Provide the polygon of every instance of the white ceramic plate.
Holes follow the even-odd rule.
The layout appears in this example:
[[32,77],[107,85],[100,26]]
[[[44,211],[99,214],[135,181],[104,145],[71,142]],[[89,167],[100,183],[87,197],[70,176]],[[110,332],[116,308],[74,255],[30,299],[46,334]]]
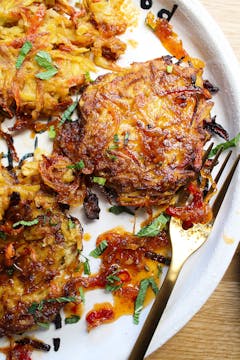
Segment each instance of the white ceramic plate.
[[[216,287],[226,270],[238,244],[238,224],[240,220],[240,192],[237,184],[239,177],[239,171],[234,178],[233,182],[208,242],[187,262],[178,280],[165,312],[149,348],[148,355],[162,345],[187,323],[201,307]],[[217,115],[217,119],[229,132],[231,137],[235,136],[240,130],[240,89],[239,80],[240,76],[237,62],[232,51],[220,30],[206,11],[197,0],[148,0],[149,4],[154,3],[150,10],[156,15],[163,8],[171,10],[176,3],[178,7],[171,20],[175,30],[182,39],[186,50],[194,57],[199,57],[206,62],[206,70],[204,77],[220,87],[221,91],[214,97],[215,105],[211,115]],[[84,316],[78,324],[64,326],[61,330],[54,330],[53,324],[49,330],[34,332],[34,336],[51,345],[54,337],[61,337],[61,345],[58,352],[52,350],[48,353],[40,353],[34,352],[32,359],[53,360],[79,359],[92,360],[126,360],[140,330],[149,309],[147,308],[142,312],[139,326],[134,325],[131,316],[125,316],[113,323],[101,326],[87,334]],[[158,40],[144,24],[144,20],[148,10],[140,9],[140,16],[138,28],[124,35],[124,39],[133,39],[138,41],[138,48],[129,47],[126,54],[120,64],[127,65],[134,61],[143,61],[162,56],[167,53]],[[122,225],[127,229],[131,230],[132,226],[128,215],[117,217],[104,210],[106,204],[102,201],[101,206],[102,210],[100,220],[83,225],[86,232],[92,235],[92,242],[84,242],[84,251],[87,255],[90,249],[94,248],[97,235],[117,225]],[[96,290],[86,294],[86,301],[85,312],[89,311],[96,302],[111,301],[111,297],[102,290]],[[16,136],[16,143],[20,155],[27,152],[28,147],[32,152],[32,144],[29,140],[29,136],[25,136],[24,144],[21,136]],[[39,140],[39,146],[49,148],[49,142],[44,134]],[[232,239],[231,244],[226,242],[226,238]],[[139,7],[140,1],[134,0]],[[79,214],[79,210],[75,210],[75,214]],[[5,123],[6,128],[10,123]],[[5,358],[0,354],[0,359]]]

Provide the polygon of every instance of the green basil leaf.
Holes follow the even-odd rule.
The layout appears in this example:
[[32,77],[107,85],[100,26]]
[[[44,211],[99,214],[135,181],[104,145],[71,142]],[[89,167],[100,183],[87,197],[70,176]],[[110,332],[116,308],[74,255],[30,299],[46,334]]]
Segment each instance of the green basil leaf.
[[6,234],[2,231],[0,231],[0,239],[6,240]]
[[32,221],[28,221],[22,220],[17,222],[13,224],[13,228],[14,228],[20,225],[23,226],[32,226],[38,224],[39,220],[37,217],[36,219],[30,220]]
[[127,214],[135,215],[133,211],[127,207],[123,206],[119,206],[115,205],[111,207],[107,210],[110,212],[116,215],[118,215],[124,212],[129,213]]
[[148,237],[152,237],[156,236],[164,229],[166,225],[169,220],[169,216],[161,214],[155,219],[154,219],[152,223],[142,228],[136,235],[140,237],[144,237],[144,236]]
[[50,325],[50,323],[46,323],[40,322],[37,321],[36,324],[41,327],[45,329],[49,329]]
[[76,228],[76,224],[70,219],[68,221],[68,229],[70,230]]
[[240,133],[238,133],[235,137],[230,140],[223,143],[218,144],[217,146],[212,149],[208,157],[210,158],[216,155],[216,154],[220,148],[223,148],[223,150],[226,150],[232,147],[236,147],[239,144],[240,140]]
[[95,258],[97,258],[105,251],[108,246],[108,244],[106,240],[103,240],[95,249],[91,251],[89,255]]
[[65,324],[72,324],[76,323],[80,320],[80,316],[76,315],[72,315],[69,317],[65,318]]
[[54,125],[51,125],[48,131],[48,137],[51,139],[55,139],[56,135],[56,133]]
[[93,182],[98,184],[102,186],[104,186],[106,182],[106,179],[102,177],[93,177]]
[[36,55],[35,54],[35,59],[39,66],[44,67],[45,69],[49,69],[47,68],[52,67],[52,59],[50,54],[44,51],[38,51]]
[[148,278],[141,280],[139,289],[137,297],[135,301],[134,308],[134,312],[133,319],[135,324],[138,324],[139,322],[139,317],[141,312],[143,308],[144,301],[146,297],[146,293],[149,286],[151,287],[155,294],[156,295],[157,294],[159,290],[155,281],[153,277],[149,277],[151,278]]
[[86,275],[90,275],[91,273],[89,261],[86,257],[85,259],[86,259],[84,263],[83,264],[84,274]]
[[72,165],[68,165],[67,168],[79,170],[82,170],[85,166],[84,162],[85,161],[81,160],[80,161]]
[[52,67],[47,70],[47,71],[36,74],[35,77],[36,77],[42,80],[48,80],[53,77],[53,76],[57,74],[58,70],[53,66]]
[[74,111],[76,108],[78,104],[78,100],[77,100],[73,102],[64,112],[61,117],[61,119],[59,125],[63,125],[65,121],[70,120],[71,120],[71,116]]
[[79,290],[80,297],[82,301],[83,304],[85,304],[85,295],[82,287],[80,287]]
[[15,67],[18,69],[20,68],[26,57],[26,56],[32,48],[32,43],[28,41],[26,41],[21,48],[19,52],[19,54],[16,61]]
[[135,301],[134,308],[134,316],[133,314],[134,323],[137,324],[139,323],[139,317],[141,312],[143,308],[144,301],[146,296],[147,289],[149,285],[149,279],[144,279],[142,280],[141,280],[139,289],[137,297]]

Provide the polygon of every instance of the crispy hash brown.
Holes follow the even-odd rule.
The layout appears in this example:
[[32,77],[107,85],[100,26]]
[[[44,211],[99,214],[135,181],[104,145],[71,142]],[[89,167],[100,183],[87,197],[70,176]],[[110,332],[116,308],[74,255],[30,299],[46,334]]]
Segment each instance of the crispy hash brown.
[[[124,32],[131,21],[127,21],[125,12],[126,6],[126,0],[116,0],[109,2],[105,0],[96,1],[92,0],[84,0],[78,8],[73,8],[67,0],[55,0],[51,1],[43,0],[1,0],[0,5],[0,109],[9,117],[18,116],[13,130],[17,130],[28,127],[34,127],[33,122],[40,117],[49,117],[58,114],[72,102],[71,95],[88,81],[88,71],[95,71],[95,64],[110,69],[118,68],[114,63],[126,49],[126,44],[116,37]],[[24,55],[22,64],[17,68],[16,62],[22,47],[26,42],[29,46],[28,51]],[[48,71],[50,66],[54,71],[53,75],[43,79],[36,77],[39,73]],[[36,56],[40,50],[45,53],[45,57],[40,64],[36,60]]]
[[38,326],[47,326],[56,316],[69,299],[73,301],[79,301],[74,290],[71,294],[64,290],[65,284],[71,282],[71,276],[79,265],[79,252],[82,248],[82,227],[76,218],[68,217],[59,207],[54,194],[45,187],[38,172],[38,163],[36,159],[24,164],[20,170],[15,169],[11,173],[2,167],[0,171],[0,336],[24,332]]
[[[116,73],[111,73],[98,77],[96,81],[87,87],[80,100],[81,121],[79,133],[74,127],[74,137],[71,145],[71,140],[66,129],[57,141],[64,153],[71,157],[73,161],[83,161],[85,166],[81,171],[86,174],[91,174],[105,179],[105,186],[116,191],[118,203],[122,205],[139,206],[158,205],[168,203],[180,187],[188,183],[201,168],[203,147],[209,136],[207,132],[203,127],[203,122],[210,122],[210,111],[213,105],[209,100],[211,96],[208,90],[203,87],[202,74],[202,69],[198,69],[189,64],[180,62],[173,64],[170,56],[161,58],[143,63],[133,63],[130,68]],[[77,147],[77,139],[81,141]]]

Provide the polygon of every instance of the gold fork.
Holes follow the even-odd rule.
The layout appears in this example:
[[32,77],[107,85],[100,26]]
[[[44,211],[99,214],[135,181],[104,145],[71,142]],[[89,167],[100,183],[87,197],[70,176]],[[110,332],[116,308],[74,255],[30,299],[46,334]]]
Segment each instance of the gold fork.
[[[197,224],[188,230],[184,230],[180,220],[173,217],[171,218],[169,226],[169,233],[171,241],[172,253],[172,257],[170,266],[161,288],[157,295],[148,315],[141,331],[135,343],[128,360],[142,360],[147,350],[156,329],[167,304],[179,274],[186,260],[198,249],[202,246],[207,239],[211,231],[213,223],[214,222],[226,194],[236,168],[240,159],[240,155],[239,154],[231,168],[212,206],[213,219],[210,224]],[[232,152],[229,152],[224,161],[215,179],[216,184],[220,178]],[[222,150],[221,148],[216,155],[212,163],[212,168],[216,163],[218,158]],[[203,164],[206,160],[210,149],[208,149],[203,160]],[[213,191],[213,186],[208,190],[208,194]]]

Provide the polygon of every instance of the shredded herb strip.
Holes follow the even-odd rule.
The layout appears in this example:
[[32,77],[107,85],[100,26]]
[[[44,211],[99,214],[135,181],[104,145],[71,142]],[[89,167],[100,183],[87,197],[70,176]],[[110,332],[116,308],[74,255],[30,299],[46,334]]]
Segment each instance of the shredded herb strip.
[[76,224],[71,220],[73,219],[69,219],[68,222],[68,229],[70,230],[76,228]]
[[69,317],[65,318],[65,324],[72,324],[76,323],[80,320],[80,316],[76,315],[72,315]]
[[118,215],[124,212],[132,215],[135,215],[133,211],[127,207],[125,206],[119,206],[115,205],[111,207],[107,210],[110,212],[116,215]]
[[60,126],[64,124],[66,120],[67,121],[70,121],[71,119],[71,117],[78,104],[78,100],[77,100],[73,102],[64,112],[61,117],[61,119],[59,125]]
[[93,81],[91,78],[90,72],[88,70],[85,74],[85,80],[90,83],[94,82]]
[[51,139],[55,139],[56,135],[56,131],[54,125],[51,125],[49,128],[48,133],[48,137]]
[[1,239],[5,240],[6,238],[6,233],[5,233],[2,231],[0,231],[0,239]]
[[52,59],[50,54],[44,51],[40,51],[35,55],[35,59],[39,66],[40,66],[47,70],[47,71],[36,74],[35,77],[36,77],[42,80],[47,80],[51,78],[55,75],[57,74],[58,70],[52,63]]
[[103,240],[95,249],[91,251],[89,255],[95,258],[97,258],[105,251],[108,246],[108,244],[106,240]]
[[173,66],[172,65],[168,65],[166,68],[167,73],[170,73],[168,74],[172,73],[173,69]]
[[91,273],[89,261],[86,257],[85,260],[83,264],[84,274],[86,275],[90,275]]
[[77,300],[77,298],[73,296],[69,296],[71,297],[62,297],[54,298],[43,300],[42,299],[39,303],[35,302],[34,301],[28,309],[28,313],[33,315],[37,312],[35,311],[41,311],[43,308],[44,304],[49,303],[56,302],[61,303],[76,302]]
[[18,70],[20,68],[24,61],[27,55],[30,51],[32,48],[32,43],[28,41],[26,41],[21,48],[19,52],[19,54],[16,61],[15,66]]
[[49,329],[50,325],[50,323],[45,323],[37,321],[36,324],[41,327],[45,329]]
[[134,324],[138,324],[139,322],[139,317],[142,310],[148,287],[150,286],[155,294],[156,295],[157,294],[159,290],[155,281],[153,277],[149,277],[151,278],[148,278],[141,280],[138,294],[135,302],[134,309],[134,314],[133,316]]
[[85,295],[82,287],[79,288],[79,293],[82,303],[85,304]]
[[149,237],[157,236],[165,227],[167,223],[169,220],[169,216],[161,214],[152,222],[152,223],[142,228],[136,235],[140,237],[148,236]]
[[119,290],[122,286],[122,282],[118,275],[117,277],[118,271],[116,271],[106,277],[107,282],[105,288],[107,291],[112,292]]
[[239,144],[240,140],[240,133],[238,133],[235,137],[230,140],[219,144],[211,150],[211,151],[208,157],[210,158],[216,155],[216,154],[220,148],[223,148],[223,150],[226,150],[232,147],[236,147]]
[[28,221],[22,220],[17,222],[13,224],[13,228],[15,228],[20,225],[23,226],[31,226],[35,225],[39,223],[39,219],[37,218],[30,221]]
[[74,164],[70,165],[67,166],[67,168],[71,169],[82,170],[85,166],[84,162],[85,161],[81,160],[80,161]]
[[98,184],[102,186],[104,186],[106,182],[106,179],[102,177],[93,177],[93,182]]

